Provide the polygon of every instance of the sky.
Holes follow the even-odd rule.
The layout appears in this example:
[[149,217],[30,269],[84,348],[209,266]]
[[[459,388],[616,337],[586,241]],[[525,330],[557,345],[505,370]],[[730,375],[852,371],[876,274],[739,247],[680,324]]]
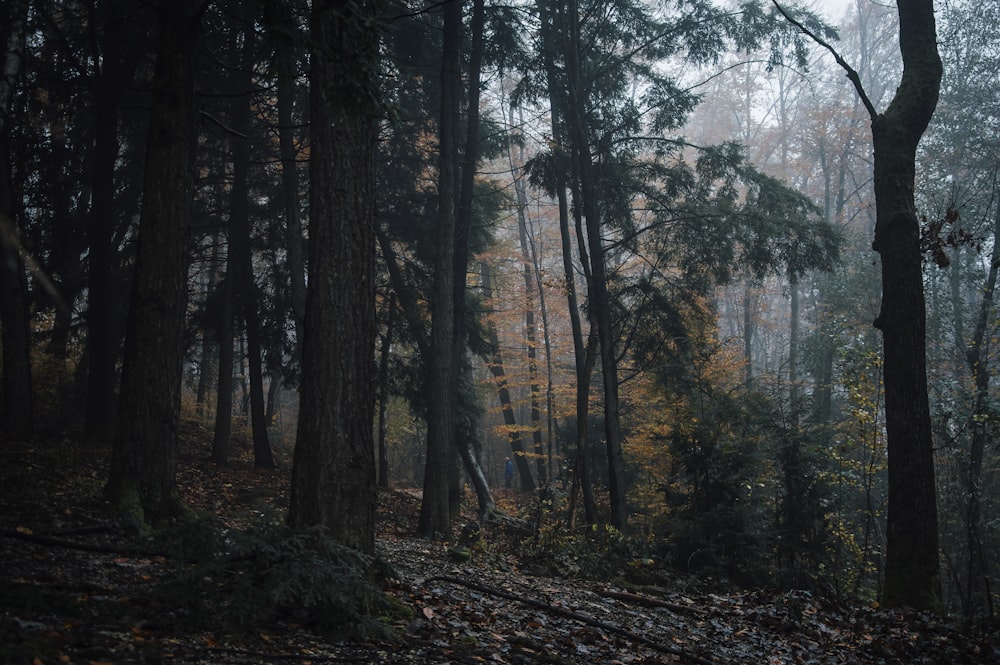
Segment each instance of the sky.
[[[832,21],[839,21],[847,8],[854,5],[855,0],[813,0],[806,3],[816,11]],[[860,0],[863,2],[868,2],[872,0]]]

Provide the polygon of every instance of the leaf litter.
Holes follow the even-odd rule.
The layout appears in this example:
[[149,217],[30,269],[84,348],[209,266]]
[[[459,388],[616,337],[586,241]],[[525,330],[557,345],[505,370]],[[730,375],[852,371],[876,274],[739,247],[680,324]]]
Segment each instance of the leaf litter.
[[[165,557],[143,554],[111,518],[101,498],[101,484],[109,453],[71,440],[29,443],[6,440],[0,450],[0,558],[0,663],[43,665],[65,663],[89,665],[187,663],[392,663],[519,664],[523,663],[645,665],[675,663],[837,665],[895,665],[1000,663],[1000,638],[994,630],[965,627],[951,618],[905,610],[884,610],[868,605],[830,602],[804,592],[744,591],[713,593],[541,576],[519,562],[516,539],[499,529],[482,533],[486,545],[458,563],[448,554],[451,543],[422,540],[412,536],[419,508],[418,491],[400,489],[380,492],[378,552],[395,573],[384,590],[413,611],[412,618],[394,621],[395,640],[352,643],[317,635],[280,616],[250,632],[230,633],[207,624],[196,629],[171,626],[170,613],[150,602],[150,588],[170,570]],[[231,466],[219,468],[207,461],[206,445],[194,437],[183,440],[177,478],[184,501],[238,529],[268,513],[279,519],[287,506],[288,464],[276,470],[254,469],[251,451],[238,447]]]

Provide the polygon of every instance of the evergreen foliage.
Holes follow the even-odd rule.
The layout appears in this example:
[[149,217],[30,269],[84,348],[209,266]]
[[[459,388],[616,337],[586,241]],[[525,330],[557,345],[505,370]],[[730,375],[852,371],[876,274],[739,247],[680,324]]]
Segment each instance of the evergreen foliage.
[[223,529],[214,520],[189,521],[158,534],[157,539],[169,548],[170,558],[177,566],[174,576],[160,583],[155,592],[155,598],[178,611],[177,620],[191,627],[208,623],[236,631],[249,631],[269,622],[278,621],[299,624],[322,633],[347,639],[389,635],[389,629],[380,621],[403,610],[376,586],[376,577],[385,567],[377,561],[335,541],[323,527],[315,527],[294,531],[264,520],[245,530]]

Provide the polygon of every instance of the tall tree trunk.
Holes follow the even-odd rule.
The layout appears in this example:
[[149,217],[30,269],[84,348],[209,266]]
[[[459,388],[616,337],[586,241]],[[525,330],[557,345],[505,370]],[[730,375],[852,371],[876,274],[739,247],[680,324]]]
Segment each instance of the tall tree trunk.
[[456,220],[457,150],[456,139],[459,119],[460,51],[463,0],[452,0],[444,5],[443,44],[439,133],[438,214],[437,250],[431,306],[431,327],[430,354],[426,367],[428,374],[428,418],[427,447],[422,502],[417,532],[428,538],[447,534],[450,524],[448,496],[448,453],[453,444],[455,372],[454,365],[454,271]]
[[[493,349],[492,356],[487,362],[495,383],[510,444],[521,485],[523,491],[532,491],[536,488],[531,472],[531,468],[525,453],[521,430],[518,426],[506,377],[498,334],[494,322],[487,322],[487,340]],[[482,285],[484,298],[488,303],[492,298],[492,272],[488,264],[481,262]]]
[[587,103],[579,60],[581,50],[579,9],[576,0],[569,2],[569,36],[567,72],[569,80],[568,90],[567,119],[574,146],[574,157],[577,161],[582,205],[585,218],[591,269],[590,292],[590,304],[597,329],[604,393],[605,442],[608,462],[608,489],[612,525],[621,530],[626,530],[628,512],[627,507],[619,408],[617,358],[606,272],[605,254],[601,232],[601,221],[597,190],[589,140],[589,129],[583,112]]
[[[560,147],[561,140],[554,141],[556,148],[556,191],[559,213],[559,224],[564,275],[567,293],[567,307],[570,315],[574,352],[576,383],[576,410],[575,458],[568,521],[572,527],[574,520],[577,487],[583,491],[585,523],[590,524],[597,522],[597,512],[586,454],[589,413],[589,400],[595,345],[585,343],[576,288],[575,270],[569,220],[570,211],[567,193],[567,176],[572,160]],[[558,74],[554,56],[558,43],[557,27],[561,24],[550,4],[540,1],[536,3],[542,19],[543,52],[549,93],[552,136],[561,138],[565,136],[564,113],[559,102],[564,96],[557,91]],[[580,243],[581,263],[589,280],[589,261],[586,257],[586,243]]]
[[246,332],[250,398],[249,409],[255,465],[261,468],[274,468],[274,461],[268,437],[263,386],[262,354],[257,303],[257,292],[253,273],[252,252],[250,244],[251,228],[249,197],[250,141],[253,61],[255,54],[255,10],[247,3],[241,8],[242,40],[241,62],[238,71],[234,74],[231,101],[231,115],[234,132],[230,136],[233,170],[230,205],[230,249],[235,266],[236,277],[233,286],[239,317],[243,320]]
[[296,362],[300,362],[306,294],[305,273],[302,229],[299,208],[299,187],[298,168],[293,123],[293,114],[295,85],[294,66],[291,54],[291,44],[283,42],[279,45],[277,99],[279,125],[278,129],[282,182],[282,193],[286,227],[287,264],[290,277],[291,305],[294,318],[296,338],[295,351]]
[[137,59],[132,49],[124,48],[121,18],[115,16],[116,3],[106,0],[98,5],[98,15],[104,26],[99,72],[96,85],[93,164],[91,186],[91,207],[87,230],[89,246],[88,271],[87,346],[88,368],[86,392],[85,435],[90,442],[110,441],[114,433],[117,404],[118,363],[124,329],[121,323],[120,299],[117,295],[116,280],[120,262],[114,240],[117,217],[115,202],[115,166],[119,156],[118,126],[121,97],[133,74]]
[[128,316],[119,417],[106,492],[107,498],[143,524],[176,514],[181,504],[177,492],[176,473],[187,283],[187,247],[193,192],[193,152],[195,145],[195,110],[194,73],[199,41],[201,3],[194,0],[164,0],[159,7],[160,32],[153,84],[151,112],[135,281]]
[[21,253],[21,244],[15,219],[14,198],[9,144],[13,99],[22,64],[28,7],[28,2],[12,2],[7,8],[9,23],[0,35],[5,36],[2,77],[0,77],[0,322],[2,326],[2,341],[3,401],[0,407],[0,429],[9,436],[22,439],[31,437],[33,429],[33,407],[30,356],[30,329],[25,268]]
[[883,334],[885,405],[888,460],[888,506],[886,522],[886,564],[882,601],[887,607],[909,606],[920,609],[939,609],[941,593],[933,446],[926,368],[926,309],[924,299],[919,226],[914,197],[916,150],[937,104],[942,73],[932,0],[901,0],[897,3],[903,75],[887,110],[879,114],[862,86],[859,75],[831,47],[785,13],[786,18],[836,55],[838,63],[845,68],[872,120],[876,222],[872,249],[881,255],[882,305],[874,324]]
[[373,439],[374,383],[372,356],[375,338],[374,214],[375,189],[374,158],[379,126],[378,35],[379,0],[357,0],[349,13],[334,0],[317,0],[312,6],[310,97],[311,124],[309,269],[299,421],[294,455],[288,524],[297,530],[316,525],[326,526],[340,542],[368,554],[374,554],[377,493]]
[[[196,398],[196,408],[199,416],[205,416],[206,403],[210,394],[210,386],[213,379],[217,381],[218,375],[217,367],[219,326],[213,316],[214,312],[206,312],[206,323],[203,332],[199,365],[199,374]],[[212,237],[212,249],[204,295],[205,303],[210,303],[214,298],[218,282],[218,268],[220,256],[221,233],[215,233]]]
[[378,486],[387,490],[389,486],[389,466],[387,440],[388,382],[388,369],[393,331],[395,321],[396,299],[394,292],[390,292],[388,300],[386,320],[386,329],[382,341],[379,364],[377,389],[378,393]]
[[[470,436],[471,432],[466,431],[471,420],[461,413],[463,401],[459,393],[463,388],[462,376],[466,362],[466,297],[469,256],[469,236],[472,220],[472,199],[478,160],[479,135],[480,123],[479,117],[481,66],[483,50],[484,0],[474,0],[471,24],[471,46],[469,58],[467,124],[458,185],[458,198],[456,212],[453,263],[453,277],[454,321],[452,355],[452,386],[455,391],[454,401],[456,412],[453,422],[454,432],[451,440],[459,449],[460,458],[453,461],[465,461],[467,455],[475,462],[474,467],[478,469]],[[451,488],[450,512],[453,517],[459,513],[462,495],[460,478],[459,486]],[[480,506],[480,512],[492,508],[492,497],[488,496],[489,507]]]
[[789,381],[789,394],[790,410],[794,421],[798,422],[800,416],[799,411],[799,346],[800,308],[798,279],[794,277],[789,279],[790,303],[789,344],[788,369]]
[[218,343],[218,375],[215,416],[211,460],[218,465],[228,465],[230,442],[232,432],[234,360],[233,285],[235,278],[235,254],[232,248],[232,229],[230,229],[224,282],[218,287],[220,291],[216,299],[217,310],[212,315],[216,322]]
[[540,402],[540,386],[538,380],[537,341],[537,327],[535,323],[535,305],[534,296],[536,284],[533,273],[534,264],[532,260],[527,229],[527,198],[522,174],[518,174],[511,155],[510,160],[517,201],[518,238],[520,242],[525,302],[524,311],[525,319],[524,323],[529,381],[531,430],[538,482],[541,487],[546,485],[546,469],[544,449],[542,440]]
[[[966,480],[966,534],[968,553],[966,580],[968,603],[965,617],[971,621],[983,605],[991,621],[996,620],[986,550],[982,535],[982,473],[986,445],[994,433],[989,417],[990,371],[986,337],[990,316],[994,309],[994,296],[1000,271],[1000,206],[995,213],[990,269],[983,287],[973,336],[967,344],[965,338],[960,297],[953,297],[955,312],[955,337],[965,357],[974,385],[968,472]],[[957,261],[952,264],[952,281],[957,287],[959,265]]]
[[888,456],[888,498],[886,564],[883,603],[888,606],[910,606],[923,609],[940,607],[940,589],[937,514],[932,435],[926,369],[926,320],[919,239],[919,224],[914,201],[915,152],[936,105],[942,71],[937,44],[932,0],[899,0],[900,48],[904,66],[901,83],[885,113],[873,114],[874,182],[876,201],[876,225],[873,249],[881,255],[882,277],[882,307],[874,325],[883,332],[885,403]]
[[[430,357],[430,343],[424,327],[424,322],[418,312],[418,305],[416,297],[408,287],[398,266],[398,262],[389,239],[381,229],[377,228],[376,233],[393,288],[398,297],[398,303],[422,357]],[[486,515],[494,509],[494,501],[484,474],[468,436],[456,437],[455,444],[458,448],[458,452],[476,492],[481,515]]]

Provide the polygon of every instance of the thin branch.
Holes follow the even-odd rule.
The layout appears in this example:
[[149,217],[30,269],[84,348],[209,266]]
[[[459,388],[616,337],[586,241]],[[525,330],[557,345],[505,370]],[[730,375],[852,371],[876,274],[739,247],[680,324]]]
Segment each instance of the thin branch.
[[870,117],[874,121],[878,115],[877,111],[863,88],[858,72],[851,67],[831,45],[790,15],[776,0],[772,0],[773,4],[784,17],[788,21],[818,44],[830,52],[836,61],[846,72],[847,76],[854,86],[863,104],[869,112]]

